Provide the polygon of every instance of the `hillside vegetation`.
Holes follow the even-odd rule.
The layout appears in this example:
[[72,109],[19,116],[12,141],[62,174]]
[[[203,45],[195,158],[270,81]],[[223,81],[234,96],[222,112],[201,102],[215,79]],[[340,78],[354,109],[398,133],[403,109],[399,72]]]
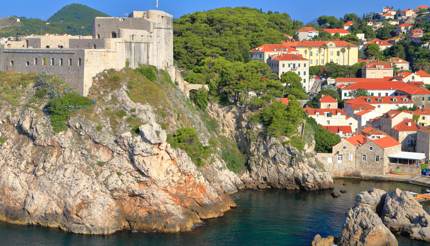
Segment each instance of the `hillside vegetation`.
[[19,17],[20,22],[7,25],[0,26],[0,37],[19,36],[23,35],[53,33],[58,34],[86,35],[90,35],[92,32],[94,18],[98,16],[107,16],[107,14],[81,4],[71,4],[65,6],[46,21],[40,19],[32,18]]

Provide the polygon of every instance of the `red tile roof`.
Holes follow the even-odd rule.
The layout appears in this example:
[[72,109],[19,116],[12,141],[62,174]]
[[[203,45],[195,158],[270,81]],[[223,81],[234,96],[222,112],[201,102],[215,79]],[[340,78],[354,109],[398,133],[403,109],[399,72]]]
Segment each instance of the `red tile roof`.
[[378,139],[373,139],[369,141],[371,141],[378,145],[380,147],[385,149],[386,148],[393,147],[401,144],[395,139],[390,136],[385,136],[385,137]]
[[325,28],[327,29],[323,29],[323,31],[331,34],[347,34],[351,33],[347,30],[340,28]]
[[317,31],[314,27],[310,26],[306,26],[301,28],[297,31],[300,32],[315,32]]
[[411,27],[414,25],[407,23],[403,23],[398,26],[400,27]]
[[[375,107],[367,103],[356,102],[352,101],[352,102],[347,101],[346,100],[345,105],[347,105],[354,111],[358,111],[358,110],[362,111],[363,110],[371,110],[375,109]],[[353,100],[352,98],[351,100]]]
[[329,95],[325,95],[321,97],[319,101],[321,102],[319,103],[336,103],[337,101],[337,100]]
[[414,111],[411,112],[415,115],[430,115],[430,109],[418,109]]
[[399,132],[410,131],[418,131],[419,129],[418,125],[411,119],[405,119],[393,127],[393,129]]
[[421,5],[416,8],[418,9],[429,9],[430,7],[427,5]]
[[254,49],[251,51],[266,52],[288,52],[295,51],[295,48],[290,46],[287,46],[283,44],[264,44]]
[[320,115],[324,115],[325,113],[329,113],[333,115],[341,114],[346,116],[346,114],[344,110],[342,109],[328,109],[326,108],[322,109],[306,107],[304,110],[307,115],[316,115],[318,113]]
[[414,103],[408,97],[404,96],[385,96],[381,97],[373,96],[361,96],[356,98],[347,100],[345,103],[348,104],[409,104]]
[[348,78],[338,77],[340,78],[336,78],[335,81],[337,83],[361,83],[370,82],[374,83],[385,82],[390,82],[392,78],[388,77],[384,78]]
[[350,134],[352,133],[352,129],[351,126],[322,126],[330,132],[336,134],[341,133],[346,134]]
[[296,54],[281,54],[283,55],[279,55],[272,58],[273,60],[282,61],[292,61],[307,60],[302,55]]
[[430,91],[424,88],[410,84],[402,82],[390,81],[392,82],[378,82],[380,83],[368,82],[356,83],[349,85],[342,89],[347,90],[360,90],[358,89],[367,90],[391,90],[400,91],[410,95],[430,95]]
[[360,131],[365,135],[369,136],[374,135],[379,135],[383,136],[387,134],[379,130],[372,127],[365,127],[365,128]]
[[356,47],[356,46],[352,44],[345,41],[340,40],[324,41],[319,41],[305,40],[303,41],[284,41],[286,42],[282,43],[288,47],[321,47],[326,46],[331,43],[335,45],[337,47]]
[[364,110],[363,110],[354,114],[357,116],[362,116],[369,113],[373,111],[373,109],[366,109]]
[[373,62],[369,62],[365,65],[366,69],[392,69],[392,67],[391,63],[382,61],[371,61]]
[[424,70],[420,70],[414,73],[418,75],[421,77],[430,77],[430,74]]
[[288,105],[289,101],[289,99],[287,98],[280,98],[277,100],[285,105]]
[[358,145],[362,145],[362,144],[366,143],[366,137],[364,135],[360,134],[357,134],[351,137],[346,139],[347,141],[356,146]]
[[375,44],[379,46],[392,46],[392,44],[385,40],[381,40],[381,39],[376,38],[372,40],[367,43],[368,45],[373,44]]
[[344,23],[344,26],[352,26],[353,24],[353,22],[352,21],[348,21]]

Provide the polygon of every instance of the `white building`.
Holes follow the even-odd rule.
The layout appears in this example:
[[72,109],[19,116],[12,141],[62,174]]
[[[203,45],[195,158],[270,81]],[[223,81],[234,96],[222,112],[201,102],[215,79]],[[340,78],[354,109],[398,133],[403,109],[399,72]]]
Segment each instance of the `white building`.
[[300,76],[302,85],[306,92],[310,91],[312,86],[309,80],[309,61],[301,55],[295,54],[285,54],[281,55],[275,56],[268,60],[268,64],[275,73],[280,77],[285,73],[289,72],[293,72]]
[[318,29],[317,31],[314,27],[308,26],[306,26],[298,30],[298,33],[297,33],[299,41],[307,40],[311,40],[319,35]]

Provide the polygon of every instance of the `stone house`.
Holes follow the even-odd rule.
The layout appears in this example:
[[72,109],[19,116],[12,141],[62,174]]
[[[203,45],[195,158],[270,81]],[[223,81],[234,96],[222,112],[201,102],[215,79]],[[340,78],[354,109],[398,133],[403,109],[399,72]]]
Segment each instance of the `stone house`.
[[319,125],[324,126],[330,126],[334,127],[335,126],[339,127],[340,126],[348,126],[350,127],[352,132],[355,132],[357,130],[358,124],[357,120],[351,117],[347,116],[345,112],[341,109],[330,109],[332,108],[319,109],[306,107],[304,110],[307,115],[315,120]]
[[309,63],[307,59],[303,58],[303,56],[299,54],[283,54],[281,55],[273,56],[269,58],[267,62],[271,69],[275,73],[280,77],[285,73],[289,72],[293,72],[300,76],[302,85],[305,91],[308,92],[311,90],[311,84],[309,80]]
[[426,127],[427,128],[420,128],[417,133],[417,138],[416,151],[418,152],[425,153],[427,161],[428,160],[430,160],[430,128]]
[[377,61],[373,61],[365,64],[363,68],[363,77],[366,78],[378,78],[393,77],[394,75],[394,70],[392,64],[389,62]]
[[399,71],[408,71],[410,69],[410,65],[409,62],[403,59],[396,57],[392,57],[387,60],[392,64],[393,68],[394,68]]
[[334,98],[328,95],[324,95],[320,98],[319,103],[319,107],[322,109],[337,109],[338,107],[338,101]]

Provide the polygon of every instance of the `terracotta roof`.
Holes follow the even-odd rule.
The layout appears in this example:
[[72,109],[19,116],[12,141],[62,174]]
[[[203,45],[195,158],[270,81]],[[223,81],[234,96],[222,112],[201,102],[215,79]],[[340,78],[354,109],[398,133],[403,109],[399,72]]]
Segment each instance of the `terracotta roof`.
[[370,82],[354,83],[349,85],[342,89],[345,90],[360,90],[358,89],[367,90],[391,90],[400,91],[410,95],[430,95],[430,91],[424,88],[406,83],[402,82],[390,81],[392,82],[382,82],[378,83]]
[[408,97],[404,96],[385,96],[381,97],[373,96],[361,96],[356,98],[347,100],[345,103],[348,104],[407,104],[414,103]]
[[393,127],[393,129],[399,132],[408,131],[418,131],[419,128],[415,122],[411,119],[405,119]]
[[352,129],[351,126],[322,126],[330,132],[335,134],[342,133],[346,134],[350,134],[352,133]]
[[373,111],[373,109],[366,109],[361,111],[353,114],[357,115],[355,116],[362,116],[369,113]]
[[430,109],[417,109],[417,110],[410,112],[413,113],[415,115],[430,115]]
[[303,41],[285,41],[283,44],[288,47],[321,47],[326,46],[329,44],[333,44],[337,47],[357,47],[354,45],[345,41],[340,40],[324,41],[319,41],[305,40]]
[[356,146],[358,145],[362,145],[362,144],[366,143],[366,137],[364,135],[360,134],[357,134],[351,137],[346,139],[347,141]]
[[278,51],[284,52],[288,52],[295,51],[295,48],[293,47],[287,46],[283,44],[264,44],[256,48],[252,49],[252,51],[265,52],[280,52]]
[[392,46],[392,44],[385,40],[381,40],[381,39],[376,38],[372,40],[367,43],[368,45],[371,44],[375,44],[379,46]]
[[397,57],[391,57],[389,60],[389,62],[394,63],[409,63],[409,62],[401,58]]
[[336,103],[337,101],[337,100],[329,95],[325,95],[321,97],[319,101],[322,103]]
[[407,23],[403,23],[398,26],[400,27],[410,27],[414,25]]
[[382,61],[372,61],[374,62],[369,62],[365,65],[366,69],[392,69],[392,67],[391,63]]
[[372,127],[368,127],[370,126],[363,128],[361,131],[363,134],[368,136],[375,135],[379,135],[383,136],[387,134],[379,130]]
[[323,31],[331,34],[347,34],[351,33],[347,30],[340,28],[325,28],[327,29],[323,29]]
[[385,135],[387,136],[384,137],[379,139],[373,139],[368,141],[371,141],[378,145],[379,147],[384,148],[394,147],[395,146],[400,145],[400,143],[395,139],[390,136]]
[[414,73],[418,75],[421,77],[430,77],[430,74],[424,70],[420,70]]
[[335,81],[337,83],[361,83],[370,82],[374,83],[385,82],[390,82],[392,78],[391,77],[381,78],[348,78],[338,77],[340,78],[336,78]]
[[[351,102],[347,101],[346,100],[345,105],[347,105],[354,111],[358,111],[358,110],[362,111],[363,110],[371,110],[375,109],[375,107],[367,103],[357,102]],[[353,100],[352,98],[351,100]]]
[[352,26],[353,24],[353,22],[352,21],[348,21],[344,23],[344,26]]
[[333,115],[341,114],[346,116],[346,114],[344,110],[342,109],[331,109],[323,108],[325,109],[314,108],[306,107],[304,110],[306,114],[311,115],[316,115],[318,113],[320,115],[324,115],[325,113],[329,113]]
[[421,5],[416,8],[418,9],[429,9],[430,7],[427,5]]
[[272,58],[272,60],[283,61],[291,61],[308,60],[302,57],[304,56],[297,54],[281,54],[283,55],[279,55]]
[[288,105],[289,101],[289,99],[287,98],[280,98],[277,100],[285,105]]
[[317,31],[314,27],[310,26],[306,26],[301,28],[297,31],[300,32],[315,32]]

